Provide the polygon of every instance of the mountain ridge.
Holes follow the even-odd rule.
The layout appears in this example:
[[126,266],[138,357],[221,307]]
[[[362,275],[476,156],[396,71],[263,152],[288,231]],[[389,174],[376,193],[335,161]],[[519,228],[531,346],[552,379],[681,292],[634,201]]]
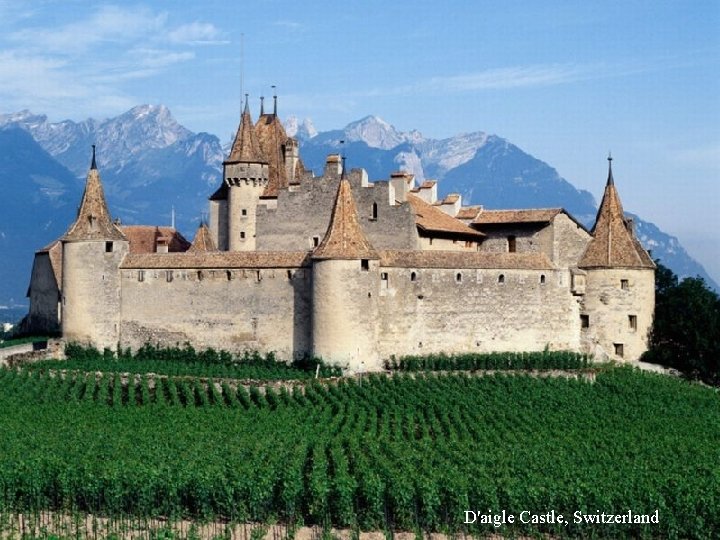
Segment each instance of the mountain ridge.
[[[112,212],[128,224],[170,224],[172,209],[177,216],[178,229],[190,237],[207,210],[207,197],[217,188],[226,151],[218,137],[207,133],[194,133],[177,122],[167,107],[160,105],[139,105],[116,117],[99,120],[49,122],[47,116],[25,110],[0,116],[0,132],[13,133],[13,154],[7,144],[0,145],[0,182],[4,185],[14,180],[23,183],[34,213],[48,219],[51,225],[19,219],[26,233],[15,233],[25,241],[11,250],[23,279],[0,279],[0,305],[18,298],[22,280],[27,285],[33,252],[53,239],[41,232],[62,234],[58,222],[64,220],[62,230],[72,221],[72,211],[79,200],[90,159],[90,144],[97,144],[99,166]],[[428,138],[418,131],[402,132],[378,116],[369,115],[338,130],[317,132],[309,119],[287,118],[287,132],[298,137],[305,166],[321,174],[327,154],[342,151],[347,155],[349,167],[365,167],[371,179],[386,179],[393,170],[401,169],[414,173],[419,181],[430,177],[438,180],[439,194],[461,193],[465,204],[482,204],[485,208],[564,207],[586,225],[591,227],[598,204],[589,192],[579,190],[543,161],[532,156],[502,137],[477,131],[442,139]],[[702,275],[711,286],[718,287],[699,263],[687,254],[677,239],[661,231],[657,226],[636,217],[637,234],[647,248],[680,275]],[[0,222],[0,234],[18,213],[29,213],[11,206],[3,212],[10,221]],[[24,139],[17,130],[23,131],[30,136]],[[22,169],[34,161],[34,169]]]

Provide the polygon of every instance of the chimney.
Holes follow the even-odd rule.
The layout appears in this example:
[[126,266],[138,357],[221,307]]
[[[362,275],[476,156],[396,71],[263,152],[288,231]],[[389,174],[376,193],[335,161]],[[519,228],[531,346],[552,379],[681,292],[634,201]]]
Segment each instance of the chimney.
[[324,176],[329,177],[339,177],[342,172],[342,162],[340,154],[331,154],[327,156],[326,161],[324,172]]
[[398,201],[403,202],[407,200],[407,194],[414,186],[414,175],[401,171],[391,173],[390,179],[390,183],[393,187],[395,192],[395,199]]

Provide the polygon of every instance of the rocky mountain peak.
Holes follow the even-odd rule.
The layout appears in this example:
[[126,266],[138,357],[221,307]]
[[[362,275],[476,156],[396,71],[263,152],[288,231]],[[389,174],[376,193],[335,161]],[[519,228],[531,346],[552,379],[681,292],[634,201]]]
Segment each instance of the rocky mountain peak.
[[318,132],[317,132],[310,118],[304,118],[301,123],[296,116],[292,115],[285,120],[284,125],[285,129],[288,136],[297,138],[299,140],[308,140],[316,136]]

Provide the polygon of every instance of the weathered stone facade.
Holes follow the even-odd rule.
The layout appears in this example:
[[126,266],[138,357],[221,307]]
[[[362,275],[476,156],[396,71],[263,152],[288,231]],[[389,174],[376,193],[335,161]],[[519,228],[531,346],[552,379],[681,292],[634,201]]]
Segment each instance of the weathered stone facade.
[[[489,211],[478,207],[463,207],[460,195],[452,194],[439,202],[435,182],[427,181],[416,187],[412,175],[396,172],[386,181],[370,182],[362,168],[346,172],[340,155],[329,156],[324,175],[318,178],[305,171],[294,141],[285,135],[277,116],[263,114],[255,127],[246,108],[230,155],[224,164],[223,182],[210,199],[209,229],[202,225],[192,245],[139,243],[139,232],[127,234],[111,222],[94,162],[78,216],[56,251],[53,265],[48,249],[38,252],[30,285],[32,320],[60,325],[64,339],[91,343],[99,347],[138,347],[147,342],[171,345],[188,342],[197,347],[273,352],[285,359],[313,354],[353,371],[377,370],[390,355],[436,353],[541,350],[576,350],[621,360],[636,360],[646,348],[654,307],[654,267],[623,215],[611,172],[595,226],[590,233],[563,209]],[[62,298],[62,318],[57,314],[57,298]]]

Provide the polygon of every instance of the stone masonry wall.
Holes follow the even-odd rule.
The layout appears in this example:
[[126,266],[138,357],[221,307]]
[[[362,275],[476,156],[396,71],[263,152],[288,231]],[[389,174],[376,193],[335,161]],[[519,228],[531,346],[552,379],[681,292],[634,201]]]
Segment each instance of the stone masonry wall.
[[29,332],[40,334],[54,333],[60,331],[59,320],[59,306],[60,294],[48,253],[36,253],[32,269],[30,291],[30,309],[27,323]]
[[[257,249],[288,251],[313,248],[315,239],[319,243],[327,231],[340,177],[331,176],[303,180],[302,184],[294,191],[280,190],[276,209],[257,207]],[[366,236],[376,249],[418,249],[418,243],[414,215],[408,203],[393,206],[389,204],[389,187],[387,182],[378,182],[369,186],[362,186],[361,172],[353,169],[348,176],[357,208],[360,223]],[[372,211],[373,203],[377,205],[377,218],[373,220]]]
[[278,268],[274,269],[160,270],[122,270],[122,316],[120,340],[123,347],[137,348],[147,342],[171,345],[189,342],[198,348],[210,347],[235,351],[252,350],[275,351],[280,359],[288,359],[311,351],[311,271],[307,268]]
[[569,275],[568,271],[382,268],[379,304],[380,322],[379,344],[381,356],[448,352],[532,351],[546,348],[580,350],[579,304],[569,291]]

